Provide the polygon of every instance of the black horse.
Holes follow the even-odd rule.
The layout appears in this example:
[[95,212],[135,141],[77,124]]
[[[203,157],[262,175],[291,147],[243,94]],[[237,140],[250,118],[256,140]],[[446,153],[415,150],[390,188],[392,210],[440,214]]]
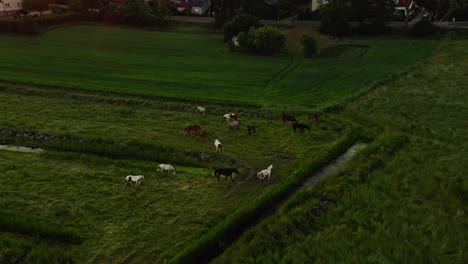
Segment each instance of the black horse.
[[286,115],[282,115],[282,120],[284,124],[287,121],[289,121],[293,123],[297,123],[297,121],[295,117],[293,116]]
[[301,131],[302,133],[304,129],[305,129],[309,130],[310,133],[310,128],[308,125],[305,124],[295,123],[292,126],[295,133],[296,131],[296,129],[300,129]]
[[239,175],[238,169],[236,168],[218,168],[216,169],[215,170],[215,176],[217,177],[218,181],[220,180],[220,176],[222,175],[226,175],[225,182],[229,176],[230,178],[231,176],[231,181],[233,181],[232,174],[235,173],[238,175]]

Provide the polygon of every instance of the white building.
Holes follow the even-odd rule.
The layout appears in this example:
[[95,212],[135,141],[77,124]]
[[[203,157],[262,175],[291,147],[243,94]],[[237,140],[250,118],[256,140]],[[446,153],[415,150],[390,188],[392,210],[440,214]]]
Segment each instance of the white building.
[[320,9],[321,6],[328,3],[328,0],[311,0],[311,11],[315,11],[319,9]]
[[21,0],[0,0],[0,16],[10,16],[15,15],[17,10],[23,9],[23,1]]

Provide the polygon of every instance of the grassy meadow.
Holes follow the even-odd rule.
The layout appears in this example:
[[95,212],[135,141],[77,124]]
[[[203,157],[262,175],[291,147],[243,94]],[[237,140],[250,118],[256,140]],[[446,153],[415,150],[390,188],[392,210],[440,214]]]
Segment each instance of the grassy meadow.
[[[294,171],[304,158],[322,152],[343,136],[348,126],[330,117],[318,124],[310,123],[313,131],[295,135],[290,125],[282,122],[276,112],[275,118],[255,117],[255,110],[247,106],[239,116],[242,123],[240,131],[226,131],[226,124],[220,113],[230,112],[233,107],[213,105],[206,116],[195,113],[193,105],[126,96],[109,95],[67,90],[0,84],[0,105],[3,110],[0,119],[0,142],[19,145],[33,145],[57,150],[40,154],[0,152],[1,198],[7,205],[1,208],[8,212],[25,212],[27,216],[51,220],[55,224],[76,229],[82,234],[83,243],[78,245],[58,245],[67,249],[67,256],[79,263],[140,263],[144,260],[164,261],[171,258],[190,242],[209,230],[241,206],[250,202],[258,196],[280,184]],[[240,172],[235,181],[217,181],[213,174],[214,167],[238,167]],[[191,124],[198,124],[208,131],[208,138],[205,142],[195,135],[186,135],[183,128]],[[265,168],[274,163],[274,176],[269,183],[259,183],[254,176],[255,172]],[[131,145],[166,151],[162,155],[138,158]],[[164,175],[156,172],[156,164],[167,163],[170,156],[178,175]],[[123,185],[123,178],[130,174],[147,176],[139,188]],[[123,158],[115,158],[110,147],[124,146],[123,151],[130,152]],[[213,142],[218,137],[225,147],[225,154],[215,154]],[[55,140],[40,140],[33,136],[25,138],[23,134],[32,135],[54,136]],[[251,136],[247,134],[246,125],[257,125],[257,133]],[[185,157],[194,152],[195,166],[188,166]],[[307,123],[305,114],[297,119]],[[103,145],[96,152],[95,144]],[[53,143],[61,140],[66,143]]]
[[266,220],[245,234],[220,257],[212,263],[466,263],[468,259],[467,226],[466,214],[468,197],[467,164],[468,95],[466,87],[468,72],[467,40],[449,40],[443,42],[435,54],[411,69],[408,73],[348,101],[339,114],[343,119],[356,121],[368,129],[367,133],[375,138],[374,142],[337,175],[323,180],[315,187],[297,195],[282,209],[281,213]]
[[[394,170],[408,155],[393,149],[407,150],[411,145],[400,143],[413,138],[417,131],[431,132],[431,144],[437,144],[442,132],[414,112],[415,120],[393,119],[386,114],[396,112],[395,102],[412,104],[413,97],[409,96],[378,94],[389,89],[378,89],[358,98],[341,113],[321,113],[321,121],[317,123],[306,120],[307,111],[330,105],[361,90],[376,80],[406,69],[431,54],[439,44],[434,41],[400,40],[360,40],[339,42],[344,45],[366,47],[366,51],[359,59],[341,56],[307,59],[284,56],[267,57],[229,52],[218,35],[159,32],[86,25],[54,29],[38,37],[0,36],[0,52],[2,56],[0,67],[0,144],[25,145],[48,149],[43,155],[0,151],[0,185],[1,213],[16,214],[11,221],[0,221],[0,260],[15,261],[22,256],[45,263],[72,261],[76,263],[160,263],[173,258],[223,223],[242,223],[244,215],[255,215],[252,209],[295,184],[293,175],[310,163],[315,169],[342,147],[357,124],[364,128],[368,139],[384,135],[367,153],[377,157],[400,157],[388,165]],[[265,261],[281,262],[284,253],[270,240],[280,234],[292,245],[300,243],[287,237],[294,229],[284,229],[283,223],[290,215],[286,209],[275,227],[278,233],[252,244],[244,237],[240,252],[235,251],[237,244],[218,261],[238,260],[242,262]],[[338,178],[308,195],[310,203],[297,197],[290,206],[298,217],[319,203],[324,189],[335,202],[354,186]],[[309,124],[312,132],[294,134],[290,125],[280,121],[281,114],[295,114],[299,122]],[[237,167],[241,171],[234,181],[217,181],[213,174],[215,167]],[[227,131],[223,114],[236,111],[242,124],[240,131]],[[196,123],[208,131],[208,140],[202,141],[198,136],[185,134],[182,128]],[[254,173],[274,163],[272,179],[267,183],[259,183]],[[146,178],[140,187],[123,186],[123,177],[142,173]],[[178,175],[158,174],[156,168],[157,163],[173,163]],[[463,123],[454,129],[441,117],[442,126],[462,140],[465,134]],[[226,151],[223,155],[215,153],[213,142],[217,137],[222,142]],[[428,74],[420,69],[407,76],[417,83]],[[373,160],[362,157],[370,167],[363,167],[366,173],[374,172]],[[257,125],[257,134],[249,136],[246,130],[247,125]],[[207,108],[207,115],[196,114],[194,110],[199,104]],[[403,81],[393,85],[406,92],[410,82]],[[270,243],[273,257],[265,250],[258,251],[263,243]],[[60,238],[70,233],[76,234],[78,242]],[[461,65],[439,66],[448,73]],[[458,119],[462,113],[454,110],[450,120]],[[451,49],[460,49],[462,44],[451,42]],[[388,173],[383,165],[378,168],[382,176]],[[436,57],[444,63],[444,53],[439,52]],[[247,236],[256,238],[258,227]],[[335,227],[332,221],[326,220],[323,224]],[[306,243],[297,248],[311,250]],[[443,114],[444,101],[438,101]],[[291,254],[300,255],[291,246]],[[15,217],[24,221],[13,224]],[[426,95],[434,95],[434,90],[428,90]],[[426,158],[416,153],[412,158]],[[347,206],[336,214],[343,215]],[[415,129],[408,136],[407,129]]]
[[[436,46],[436,42],[411,40],[364,41],[352,41],[356,45],[369,45],[369,51],[360,59],[332,58],[320,58],[312,60],[284,56],[268,57],[229,52],[222,42],[222,36],[213,34],[170,33],[95,26],[75,26],[52,30],[39,37],[0,36],[0,51],[2,58],[0,73],[1,79],[10,81],[126,94],[167,97],[182,99],[190,99],[270,106],[284,105],[299,108],[312,108],[328,104],[360,89],[374,80],[382,78],[396,71],[400,71],[431,53]],[[320,39],[321,45],[326,45],[325,40]],[[297,38],[298,33],[289,33]]]

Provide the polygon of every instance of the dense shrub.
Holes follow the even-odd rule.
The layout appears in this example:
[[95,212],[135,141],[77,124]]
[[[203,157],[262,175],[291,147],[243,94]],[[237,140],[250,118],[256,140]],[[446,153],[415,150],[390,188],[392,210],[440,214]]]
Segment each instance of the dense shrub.
[[316,40],[311,36],[307,34],[303,34],[300,40],[301,43],[303,47],[303,52],[304,56],[309,57],[311,57],[317,53],[318,46]]
[[122,11],[124,14],[122,18],[122,22],[129,24],[141,26],[149,26],[154,24],[155,22],[151,14],[151,10],[147,3],[143,0],[127,0]]
[[419,37],[431,36],[436,34],[438,30],[436,26],[430,21],[425,20],[421,20],[413,25],[413,26],[410,30],[410,34],[414,36]]
[[320,33],[340,37],[347,36],[350,32],[350,26],[348,22],[348,16],[349,10],[347,6],[342,4],[336,3],[332,5],[327,5],[321,8],[321,18],[322,16],[321,22]]
[[224,35],[224,42],[231,41],[232,37],[238,35],[240,31],[247,32],[251,29],[249,28],[256,27],[254,28],[261,26],[261,24],[258,18],[254,16],[245,14],[241,14],[235,16],[229,21],[225,24],[224,25],[223,29]]
[[39,34],[39,27],[36,21],[36,19],[31,16],[25,16],[25,17],[19,20],[17,29],[18,33],[29,35],[35,35]]
[[241,46],[252,52],[256,52],[266,54],[272,54],[280,51],[284,49],[286,39],[284,35],[276,28],[268,25],[257,28],[251,27],[247,34],[243,33],[239,34],[239,42]]

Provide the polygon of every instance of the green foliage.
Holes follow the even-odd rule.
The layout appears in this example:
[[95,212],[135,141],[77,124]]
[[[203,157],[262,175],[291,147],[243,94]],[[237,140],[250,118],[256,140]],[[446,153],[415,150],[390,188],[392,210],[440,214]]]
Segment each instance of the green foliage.
[[223,28],[224,36],[224,42],[231,41],[232,37],[238,35],[240,31],[241,32],[247,32],[253,27],[259,27],[261,24],[258,18],[254,16],[246,14],[241,14],[233,17],[231,20],[224,24]]
[[348,22],[348,15],[349,13],[348,6],[340,1],[333,1],[328,4],[322,7],[321,10],[322,21],[320,28],[320,32],[323,34],[341,37],[347,36],[350,32],[350,26]]
[[161,1],[163,2],[158,2],[161,4],[155,4],[152,9],[153,9],[153,12],[155,21],[158,26],[167,26],[169,20],[172,13],[167,4],[165,1]]
[[24,16],[23,18],[19,20],[19,22],[17,26],[18,33],[28,35],[38,35],[39,33],[39,27],[37,21],[36,23],[36,19],[31,16]]
[[303,47],[303,53],[306,57],[310,57],[309,58],[313,56],[317,53],[318,47],[317,41],[311,36],[307,34],[303,34],[300,40],[301,43]]
[[438,33],[438,28],[430,21],[424,20],[422,20],[417,22],[411,27],[410,34],[417,37],[423,37],[432,36]]
[[[149,6],[145,0],[127,0],[124,5],[123,9],[120,11],[123,13],[122,22],[134,25],[141,26],[147,26],[154,25],[154,20]],[[158,18],[164,20],[164,17],[160,17]]]
[[286,39],[282,32],[276,28],[268,25],[257,28],[251,27],[247,34],[241,34],[239,37],[239,42],[241,46],[252,52],[271,55],[272,54],[283,51],[285,44]]
[[48,5],[53,3],[53,0],[23,0],[22,3],[23,8],[28,10],[43,11],[47,10],[49,9]]
[[82,243],[83,240],[81,236],[76,230],[69,228],[65,228],[58,226],[54,223],[42,219],[31,217],[26,217],[23,215],[8,213],[2,211],[0,214],[0,229],[7,232],[18,233],[31,236],[36,237],[47,240],[52,240],[64,243],[70,243],[77,244]]

